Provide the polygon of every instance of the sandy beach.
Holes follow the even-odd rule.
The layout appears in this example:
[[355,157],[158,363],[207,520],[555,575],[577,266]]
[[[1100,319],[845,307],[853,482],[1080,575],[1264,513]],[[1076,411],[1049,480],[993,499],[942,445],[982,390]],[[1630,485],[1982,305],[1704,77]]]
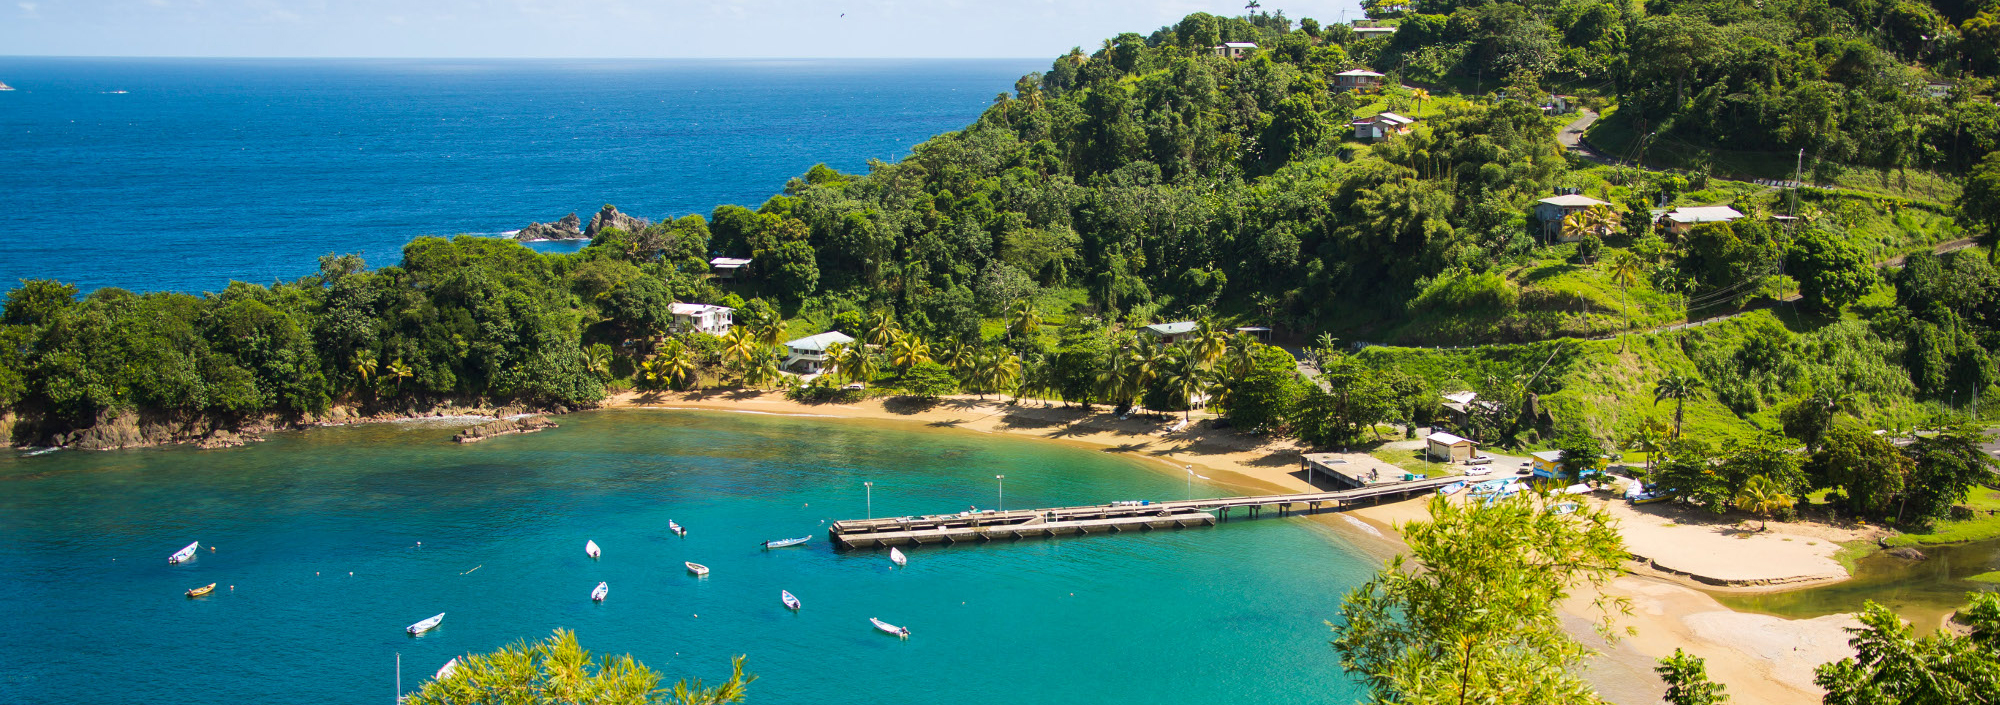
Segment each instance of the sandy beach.
[[[1615,515],[1633,557],[1632,572],[1602,587],[1602,595],[1629,599],[1633,613],[1619,618],[1618,628],[1635,628],[1636,634],[1608,644],[1590,628],[1590,604],[1600,593],[1577,594],[1564,606],[1575,635],[1603,652],[1587,664],[1587,674],[1608,701],[1636,705],[1656,704],[1663,688],[1652,671],[1655,660],[1681,648],[1707,659],[1710,677],[1725,684],[1738,702],[1819,703],[1821,692],[1811,683],[1813,666],[1848,655],[1844,628],[1855,623],[1850,614],[1799,621],[1731,611],[1701,589],[1764,590],[1790,589],[1847,578],[1834,556],[1839,542],[1870,537],[1866,531],[1773,523],[1767,532],[1659,505],[1637,507],[1612,499],[1608,490],[1590,497]],[[689,393],[621,393],[607,400],[606,407],[706,410],[897,421],[1038,438],[1155,461],[1162,472],[1182,473],[1186,467],[1211,480],[1250,492],[1293,492],[1314,490],[1300,466],[1300,449],[1293,441],[1262,439],[1219,428],[1199,415],[1185,431],[1169,431],[1181,419],[1118,418],[1112,414],[1026,401],[1012,406],[999,398],[949,397],[925,405],[891,397],[848,404],[800,404],[771,391],[711,390]],[[1424,498],[1310,517],[1354,537],[1359,544],[1385,557],[1402,548],[1395,527],[1426,518]],[[1395,468],[1365,453],[1341,456],[1363,467]],[[1324,477],[1317,478],[1320,490],[1332,487]]]

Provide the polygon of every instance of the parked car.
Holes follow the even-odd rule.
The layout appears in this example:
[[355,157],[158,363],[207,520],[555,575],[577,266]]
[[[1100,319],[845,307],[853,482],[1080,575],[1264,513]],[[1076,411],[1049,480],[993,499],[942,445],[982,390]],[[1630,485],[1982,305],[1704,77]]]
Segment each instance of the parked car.
[[1473,455],[1467,462],[1468,465],[1480,465],[1491,464],[1494,460],[1493,456],[1487,455]]

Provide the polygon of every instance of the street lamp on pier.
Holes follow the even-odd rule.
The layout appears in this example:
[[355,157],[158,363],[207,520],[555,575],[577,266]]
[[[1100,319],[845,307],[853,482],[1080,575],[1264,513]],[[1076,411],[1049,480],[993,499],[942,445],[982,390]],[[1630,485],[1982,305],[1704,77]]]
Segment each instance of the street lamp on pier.
[[998,501],[999,511],[1004,514],[1004,474],[995,475],[998,486]]
[[867,513],[867,518],[872,520],[872,481],[865,481],[864,486],[866,495]]

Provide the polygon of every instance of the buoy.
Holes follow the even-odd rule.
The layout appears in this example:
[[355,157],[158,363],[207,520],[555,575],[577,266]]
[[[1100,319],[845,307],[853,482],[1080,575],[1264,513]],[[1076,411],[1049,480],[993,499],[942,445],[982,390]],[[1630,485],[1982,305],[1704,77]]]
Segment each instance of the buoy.
[[349,573],[350,577],[351,575],[352,577],[353,573],[351,570]]
[[321,573],[317,571],[315,573],[316,576],[319,576]]

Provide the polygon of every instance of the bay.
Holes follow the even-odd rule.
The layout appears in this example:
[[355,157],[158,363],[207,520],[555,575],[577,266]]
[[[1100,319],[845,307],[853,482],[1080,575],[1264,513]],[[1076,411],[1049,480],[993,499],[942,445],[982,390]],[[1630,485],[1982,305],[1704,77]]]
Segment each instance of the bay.
[[[1001,501],[995,475],[1005,474],[1005,505],[1013,508],[1185,497],[1184,479],[1127,457],[1055,443],[875,422],[629,409],[562,416],[560,429],[457,446],[446,423],[385,424],[276,434],[267,442],[217,452],[176,448],[90,453],[69,451],[0,460],[0,621],[0,702],[186,703],[205,702],[380,703],[393,695],[397,653],[408,690],[449,658],[569,627],[597,653],[630,653],[672,678],[726,676],[728,657],[746,653],[758,703],[876,703],[999,700],[1129,703],[1234,699],[1287,703],[1352,702],[1360,693],[1326,643],[1341,593],[1369,574],[1376,561],[1327,527],[1302,519],[1243,520],[1208,529],[910,550],[909,567],[897,569],[879,552],[832,552],[821,522],[832,519],[992,508]],[[439,630],[413,639],[401,627],[441,611],[448,614]],[[165,556],[197,538],[205,547],[191,564],[167,566]],[[912,628],[907,642],[873,632],[869,616]],[[803,547],[762,551],[760,541],[812,534]],[[796,615],[779,605],[780,588],[805,601]],[[220,582],[213,597],[186,599],[182,590]],[[587,596],[599,580],[610,583],[609,599],[596,605]],[[686,559],[712,567],[706,580],[685,574]],[[583,555],[586,539],[603,546],[600,561]],[[685,539],[666,531],[669,518],[689,527]],[[1227,494],[1224,488],[1194,485],[1195,495]]]
[[[896,161],[929,136],[965,127],[1024,73],[1047,68],[1047,60],[382,60],[65,58],[0,56],[0,79],[18,90],[0,93],[0,217],[9,236],[0,242],[0,282],[49,277],[93,289],[112,285],[138,291],[220,291],[231,279],[263,283],[310,274],[323,253],[360,253],[375,267],[399,262],[402,245],[419,235],[498,234],[576,211],[585,221],[605,202],[647,219],[704,213],[725,202],[756,207],[816,162],[860,173],[871,159]],[[537,249],[575,249],[577,245],[550,243]]]

